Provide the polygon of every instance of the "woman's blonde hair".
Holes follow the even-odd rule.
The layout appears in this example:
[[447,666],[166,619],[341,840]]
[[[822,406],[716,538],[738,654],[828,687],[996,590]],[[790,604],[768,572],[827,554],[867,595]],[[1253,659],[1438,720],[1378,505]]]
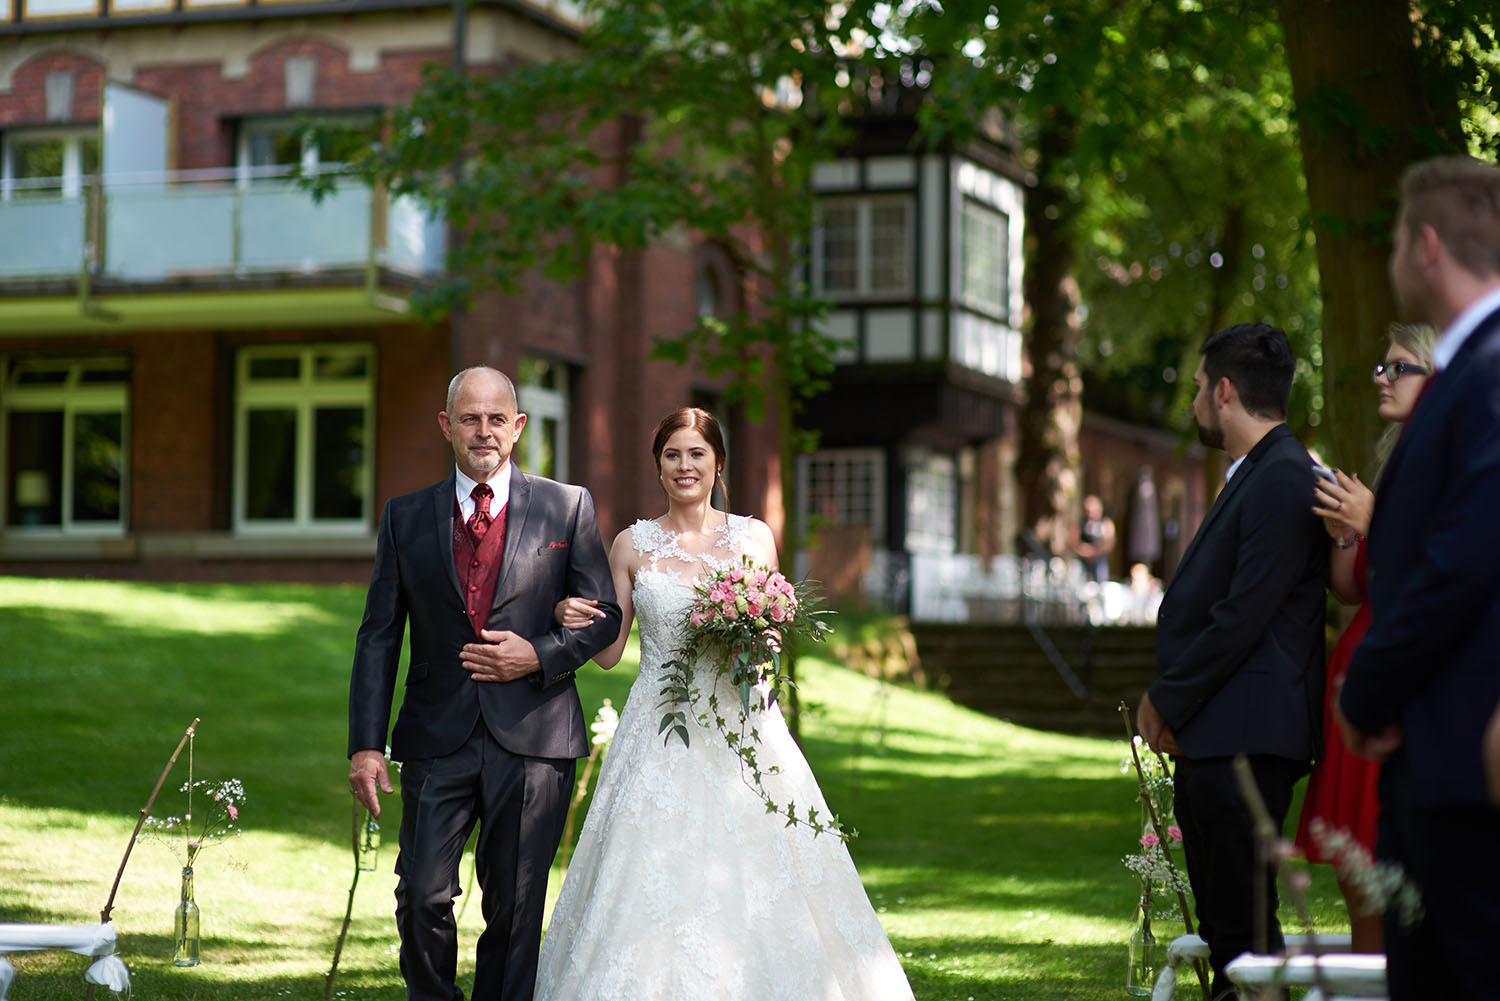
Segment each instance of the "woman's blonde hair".
[[[1400,347],[1412,354],[1422,366],[1430,371],[1433,367],[1433,352],[1439,334],[1431,325],[1394,323],[1388,329],[1388,338],[1391,345]],[[1378,438],[1375,448],[1374,464],[1370,481],[1372,489],[1377,483],[1400,435],[1403,426],[1401,422],[1391,422]]]

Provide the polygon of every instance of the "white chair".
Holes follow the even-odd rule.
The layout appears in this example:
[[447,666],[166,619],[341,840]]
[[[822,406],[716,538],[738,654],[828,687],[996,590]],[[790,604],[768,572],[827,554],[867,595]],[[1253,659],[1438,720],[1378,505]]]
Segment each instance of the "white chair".
[[[1249,991],[1276,986],[1295,986],[1311,988],[1303,1001],[1385,1001],[1388,996],[1384,955],[1349,953],[1350,937],[1346,935],[1316,935],[1317,955],[1313,955],[1307,937],[1303,935],[1287,935],[1285,955],[1272,956],[1243,953],[1229,963],[1225,971],[1234,984]],[[1171,1001],[1180,966],[1195,959],[1208,959],[1208,944],[1197,935],[1182,935],[1173,940],[1167,951],[1167,965],[1159,976],[1152,995],[1152,1001]],[[1318,987],[1320,982],[1329,993],[1325,994]]]
[[117,994],[129,988],[129,975],[126,966],[116,953],[116,935],[111,923],[82,926],[63,926],[32,924],[0,924],[0,1001],[6,1001],[8,990],[15,977],[14,968],[5,957],[10,953],[51,949],[61,949],[96,958],[84,975],[87,982],[107,987]]

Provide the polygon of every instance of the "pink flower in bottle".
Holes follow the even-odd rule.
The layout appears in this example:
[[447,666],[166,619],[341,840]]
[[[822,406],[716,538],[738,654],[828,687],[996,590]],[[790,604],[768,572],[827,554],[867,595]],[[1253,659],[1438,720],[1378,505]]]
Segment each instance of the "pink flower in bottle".
[[1181,842],[1183,837],[1180,827],[1176,825],[1170,825],[1167,830],[1171,839],[1176,842]]
[[1149,848],[1154,847],[1159,844],[1159,839],[1156,834],[1147,831],[1140,839],[1140,844],[1144,847]]

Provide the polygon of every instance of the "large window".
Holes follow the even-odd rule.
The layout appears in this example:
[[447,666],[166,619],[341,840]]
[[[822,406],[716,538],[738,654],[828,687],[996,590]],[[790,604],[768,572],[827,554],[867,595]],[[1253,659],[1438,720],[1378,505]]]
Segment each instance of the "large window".
[[826,198],[817,205],[813,238],[812,270],[816,292],[833,297],[907,296],[912,290],[912,199],[902,194],[851,198]]
[[923,449],[913,449],[907,453],[907,513],[906,548],[908,552],[954,553],[957,549],[958,505],[957,494],[958,482],[956,462],[953,456]]
[[370,344],[243,348],[237,357],[235,430],[234,523],[237,530],[280,530],[363,531],[369,524],[372,489],[374,419],[373,386],[374,352]]
[[560,481],[566,481],[568,474],[569,401],[569,374],[566,366],[559,362],[527,355],[520,362],[518,391],[521,411],[527,414],[527,423],[518,446],[517,462],[526,471]]
[[4,388],[0,393],[5,431],[5,522],[9,529],[25,531],[110,534],[123,532],[126,522],[127,447],[129,364],[123,356],[79,358],[15,357],[4,364]]
[[963,204],[962,224],[963,280],[962,294],[966,304],[1003,321],[1009,319],[1010,286],[1009,281],[1009,218],[1005,214],[967,198]]
[[801,501],[802,524],[814,527],[821,525],[868,528],[870,540],[880,545],[885,529],[885,470],[883,453],[876,449],[837,449],[812,452],[800,457]]
[[0,135],[0,198],[55,197],[76,198],[82,193],[84,179],[98,172],[100,160],[98,128],[43,129],[12,130]]
[[378,136],[376,123],[369,117],[319,119],[324,128],[321,132],[314,129],[306,117],[270,117],[245,120],[241,125],[236,159],[243,177],[250,177],[262,171],[298,166],[308,172],[350,161]]

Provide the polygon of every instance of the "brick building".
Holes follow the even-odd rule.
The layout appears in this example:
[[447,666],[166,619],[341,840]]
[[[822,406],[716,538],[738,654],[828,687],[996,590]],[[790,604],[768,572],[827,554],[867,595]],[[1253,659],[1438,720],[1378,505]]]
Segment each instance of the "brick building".
[[[414,319],[407,302],[442,266],[444,225],[415,206],[350,181],[317,205],[290,181],[291,168],[340,161],[340,149],[318,146],[308,122],[330,119],[357,130],[414,92],[424,64],[453,59],[455,36],[464,38],[464,62],[478,73],[569,52],[577,35],[576,12],[568,2],[476,0],[458,33],[450,4],[377,0],[0,0],[0,572],[196,579],[363,579],[374,548],[373,528],[384,500],[441,478],[452,461],[435,423],[449,375],[464,364],[491,363],[516,377],[530,422],[517,455],[521,467],[591,487],[606,538],[661,502],[649,456],[649,432],[665,409],[690,402],[718,409],[719,386],[693,371],[646,360],[653,338],[690,328],[701,308],[735,309],[743,293],[718,250],[681,238],[636,255],[599,254],[587,279],[570,288],[533,281],[523,295],[482,297],[473,309],[432,324]],[[780,524],[775,449],[770,430],[730,416],[734,507]]]

